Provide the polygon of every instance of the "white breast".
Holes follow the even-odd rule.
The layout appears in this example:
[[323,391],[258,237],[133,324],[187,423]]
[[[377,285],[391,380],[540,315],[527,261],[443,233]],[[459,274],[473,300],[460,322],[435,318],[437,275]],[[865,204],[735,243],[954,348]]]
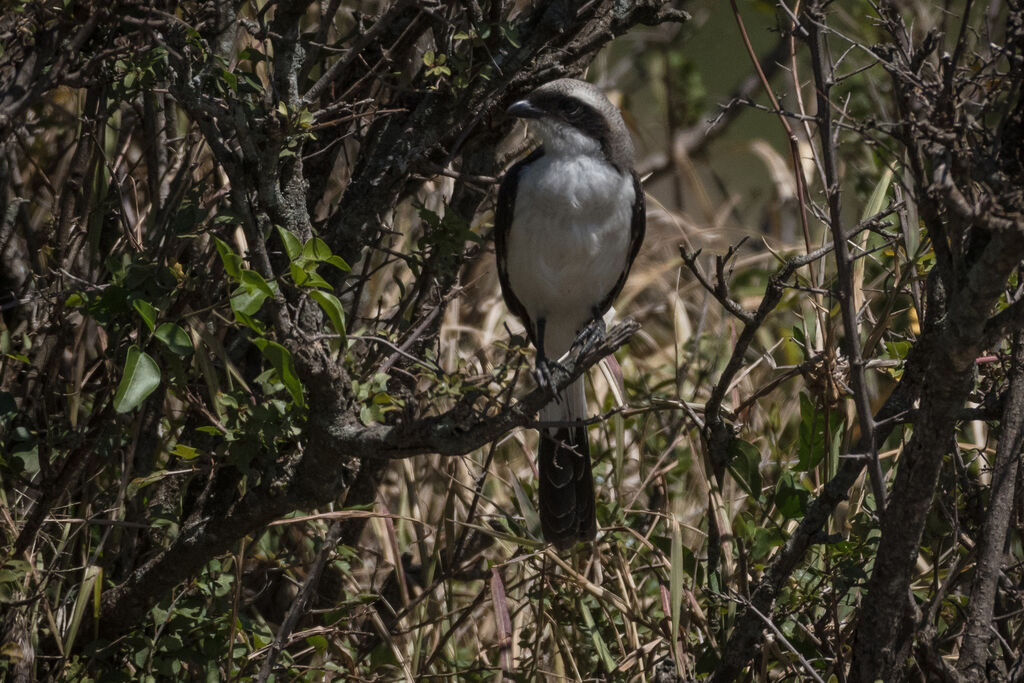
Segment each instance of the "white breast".
[[568,349],[576,334],[593,316],[593,311],[609,294],[626,266],[630,244],[632,208],[635,192],[631,175],[619,172],[604,161],[586,156],[543,156],[525,169],[520,177],[512,224],[509,231],[507,264],[510,286],[533,320],[546,319],[545,350],[549,358],[557,358]]

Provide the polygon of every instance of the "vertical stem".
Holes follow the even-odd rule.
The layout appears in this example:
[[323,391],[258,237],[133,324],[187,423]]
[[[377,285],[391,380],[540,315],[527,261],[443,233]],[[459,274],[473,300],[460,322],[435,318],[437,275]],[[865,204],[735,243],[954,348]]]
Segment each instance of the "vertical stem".
[[877,451],[877,445],[873,436],[875,428],[866,386],[859,336],[858,313],[854,304],[852,271],[850,250],[842,227],[841,210],[841,194],[837,169],[836,151],[829,95],[833,83],[831,63],[821,36],[820,25],[824,18],[819,3],[812,3],[807,10],[809,17],[804,23],[812,60],[812,68],[816,85],[818,130],[826,183],[825,191],[828,202],[829,216],[828,226],[832,234],[839,287],[839,296],[844,327],[843,350],[848,359],[854,400],[863,443],[869,447],[868,470],[878,512],[883,514],[886,506],[884,482]]

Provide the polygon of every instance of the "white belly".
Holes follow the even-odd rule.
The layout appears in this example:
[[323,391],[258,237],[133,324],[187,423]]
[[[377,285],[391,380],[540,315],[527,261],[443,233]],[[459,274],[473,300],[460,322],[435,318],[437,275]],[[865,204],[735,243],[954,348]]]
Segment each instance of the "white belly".
[[525,170],[520,177],[512,224],[509,231],[507,267],[510,285],[533,321],[543,318],[547,324],[544,342],[547,357],[557,358],[567,351],[576,334],[594,315],[594,310],[609,294],[625,268],[630,246],[632,208],[635,192],[631,175],[619,173],[609,165],[588,157],[542,157]]

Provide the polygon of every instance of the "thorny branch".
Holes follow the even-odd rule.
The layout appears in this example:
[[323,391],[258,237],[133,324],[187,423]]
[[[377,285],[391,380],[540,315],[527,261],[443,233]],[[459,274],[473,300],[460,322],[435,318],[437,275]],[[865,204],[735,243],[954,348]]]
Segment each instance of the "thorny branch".
[[[873,454],[893,429],[896,415],[911,416],[915,428],[898,464],[889,506],[882,517],[882,537],[867,595],[861,604],[850,680],[898,679],[915,637],[907,622],[917,610],[908,601],[910,572],[937,483],[938,474],[972,383],[975,362],[982,350],[999,344],[1008,332],[1019,328],[1019,302],[994,315],[993,306],[1024,254],[1024,225],[1020,191],[1001,192],[968,179],[988,149],[1005,174],[997,183],[1024,181],[1019,155],[1005,153],[1005,144],[1016,144],[1024,134],[1022,117],[995,98],[987,102],[1004,116],[999,128],[1010,136],[983,144],[965,139],[967,128],[957,122],[957,98],[978,87],[968,72],[949,62],[936,72],[928,65],[937,40],[933,34],[917,46],[897,7],[883,2],[878,10],[891,44],[874,49],[872,57],[889,72],[904,122],[893,128],[909,162],[907,201],[914,201],[934,243],[938,262],[929,279],[923,331],[908,356],[901,381],[875,416],[870,415],[863,379],[852,381],[862,428],[856,452]],[[798,528],[775,555],[751,596],[750,608],[740,614],[712,680],[733,681],[752,658],[765,633],[762,614],[770,618],[774,604],[810,545],[824,540],[821,531],[829,515],[845,497],[865,464],[878,462],[873,458],[844,458],[837,473],[808,508]],[[819,146],[829,208],[824,220],[833,230],[848,355],[858,353],[857,312],[849,304],[849,257],[842,230],[835,156],[838,137],[830,113],[831,57],[822,39],[831,33],[827,15],[813,4],[800,17],[815,73]],[[969,643],[960,670],[977,672],[983,648],[978,640]],[[922,666],[934,671],[933,640],[921,634]],[[965,12],[954,53],[961,57],[969,9]],[[991,617],[991,603],[981,599],[976,624]],[[1010,26],[1024,26],[1018,4],[1010,12]],[[1001,546],[1005,529],[996,517],[993,542]],[[1013,425],[1009,420],[1008,444],[999,446],[1015,452]],[[1013,37],[1004,49],[1020,52],[1020,37]],[[1020,98],[1019,77],[1014,91],[1001,97]],[[988,556],[986,567],[999,564],[999,557]],[[942,676],[956,676],[948,666],[942,666]],[[992,135],[974,127],[971,136]],[[988,637],[979,631],[970,638]]]

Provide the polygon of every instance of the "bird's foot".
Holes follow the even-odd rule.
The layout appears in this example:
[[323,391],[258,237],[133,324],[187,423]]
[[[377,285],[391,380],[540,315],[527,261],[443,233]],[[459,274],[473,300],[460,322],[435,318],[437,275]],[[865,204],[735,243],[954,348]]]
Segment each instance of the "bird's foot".
[[592,320],[579,332],[570,349],[570,353],[579,356],[587,355],[603,341],[606,335],[606,325],[602,317],[597,317]]
[[553,371],[556,370],[563,372],[567,372],[566,368],[556,361],[551,360],[544,357],[538,357],[533,375],[535,380],[539,387],[555,397],[557,402],[557,393],[556,386],[553,375]]

